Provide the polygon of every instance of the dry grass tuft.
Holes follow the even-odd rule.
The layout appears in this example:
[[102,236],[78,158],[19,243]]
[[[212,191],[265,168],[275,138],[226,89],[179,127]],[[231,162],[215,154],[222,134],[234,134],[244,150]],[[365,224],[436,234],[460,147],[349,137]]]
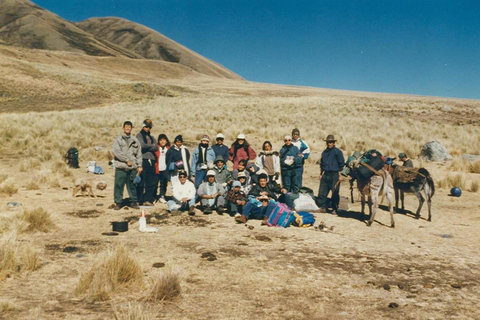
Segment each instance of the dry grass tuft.
[[22,271],[33,271],[38,269],[40,265],[38,253],[31,248],[28,244],[17,242],[15,235],[12,234],[1,237],[0,241],[0,281]]
[[469,171],[471,172],[469,173],[475,173],[480,174],[480,161],[476,161],[472,163],[471,163]]
[[4,299],[0,300],[0,316],[4,316],[10,312],[15,310],[16,308],[15,304],[12,302],[8,300],[2,300]]
[[26,188],[28,190],[39,190],[39,186],[35,180],[32,180],[27,183]]
[[0,174],[0,183],[2,183],[8,179],[8,175],[6,174]]
[[157,312],[146,307],[143,303],[137,302],[133,302],[124,307],[118,309],[114,307],[114,313],[113,315],[115,320],[147,320],[156,319]]
[[0,194],[4,194],[10,196],[18,192],[18,188],[16,187],[14,183],[7,181],[1,184],[0,185]]
[[41,207],[38,207],[32,210],[25,210],[20,218],[25,221],[27,225],[24,230],[24,232],[34,232],[36,231],[47,232],[55,226],[51,218],[51,214]]
[[472,181],[470,187],[470,191],[473,192],[478,192],[478,191],[480,187],[480,183],[476,181]]
[[446,178],[442,179],[438,183],[439,188],[443,188],[446,189],[454,187],[458,187],[462,189],[464,189],[466,184],[466,180],[464,174],[458,173],[460,174],[452,173],[447,173]]
[[156,301],[165,301],[172,300],[180,296],[181,292],[180,278],[177,272],[171,270],[161,274],[153,278],[151,284],[151,288],[149,294],[146,298],[147,300]]
[[143,276],[141,268],[135,260],[129,256],[125,247],[120,247],[114,252],[110,252],[107,257],[96,262],[89,271],[83,274],[80,278],[76,288],[76,293],[81,295],[85,294],[94,301],[102,301],[109,300],[114,292],[124,287],[130,286],[138,288],[143,286]]

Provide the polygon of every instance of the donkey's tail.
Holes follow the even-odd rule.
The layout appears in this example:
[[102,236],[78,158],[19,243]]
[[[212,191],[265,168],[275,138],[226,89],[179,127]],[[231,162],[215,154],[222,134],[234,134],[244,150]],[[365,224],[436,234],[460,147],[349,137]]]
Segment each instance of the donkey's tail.
[[424,175],[426,179],[426,183],[428,184],[430,191],[431,189],[431,193],[430,197],[434,197],[433,196],[435,192],[435,186],[432,178],[429,172],[424,168],[419,168],[419,173],[423,174]]

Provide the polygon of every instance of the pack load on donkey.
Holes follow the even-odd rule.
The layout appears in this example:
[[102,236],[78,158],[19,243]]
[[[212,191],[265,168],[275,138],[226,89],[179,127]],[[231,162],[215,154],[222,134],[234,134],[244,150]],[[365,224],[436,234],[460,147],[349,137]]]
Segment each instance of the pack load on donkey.
[[345,170],[341,173],[345,175],[345,176],[349,175],[353,178],[362,178],[367,179],[375,175],[378,170],[382,169],[385,164],[386,159],[378,150],[372,149],[361,155],[357,150],[353,155],[348,157],[346,164],[349,170]]

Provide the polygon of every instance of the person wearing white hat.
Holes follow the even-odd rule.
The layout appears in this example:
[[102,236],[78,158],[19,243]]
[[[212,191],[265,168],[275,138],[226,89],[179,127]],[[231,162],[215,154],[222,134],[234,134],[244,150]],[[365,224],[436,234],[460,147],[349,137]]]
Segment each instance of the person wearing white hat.
[[233,170],[238,169],[238,163],[241,159],[250,160],[254,161],[256,159],[257,155],[253,148],[247,143],[245,134],[241,133],[237,137],[236,141],[232,145],[229,150],[229,159],[233,164]]
[[228,161],[229,157],[229,149],[225,144],[224,146],[224,141],[225,137],[222,133],[218,133],[216,137],[216,144],[212,145],[215,155],[215,157],[220,156],[224,157],[223,158],[225,163]]
[[302,159],[299,155],[300,151],[296,146],[292,144],[292,138],[290,135],[286,135],[284,139],[285,143],[280,150],[280,162],[282,179],[282,183],[285,189],[289,192],[297,193],[300,187],[298,180],[296,178],[297,170],[302,164]]
[[208,164],[212,164],[212,167],[215,159],[215,155],[214,150],[210,147],[209,143],[210,139],[206,134],[202,136],[200,143],[194,150],[192,154],[191,166],[191,175],[194,179],[195,187],[198,188],[203,181],[205,181]]
[[226,211],[224,194],[227,192],[222,185],[216,182],[214,170],[208,170],[206,174],[207,176],[207,181],[201,183],[197,191],[199,197],[204,210],[203,209],[204,214],[210,214],[216,209],[219,215]]

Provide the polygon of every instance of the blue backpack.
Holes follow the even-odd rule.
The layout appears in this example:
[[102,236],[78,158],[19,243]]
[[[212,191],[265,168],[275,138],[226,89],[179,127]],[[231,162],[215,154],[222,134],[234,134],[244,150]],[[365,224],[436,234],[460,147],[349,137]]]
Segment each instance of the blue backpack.
[[313,226],[315,222],[315,216],[311,213],[304,211],[300,211],[298,212],[294,212],[295,219],[296,220],[291,223],[295,226],[300,227],[306,227]]

